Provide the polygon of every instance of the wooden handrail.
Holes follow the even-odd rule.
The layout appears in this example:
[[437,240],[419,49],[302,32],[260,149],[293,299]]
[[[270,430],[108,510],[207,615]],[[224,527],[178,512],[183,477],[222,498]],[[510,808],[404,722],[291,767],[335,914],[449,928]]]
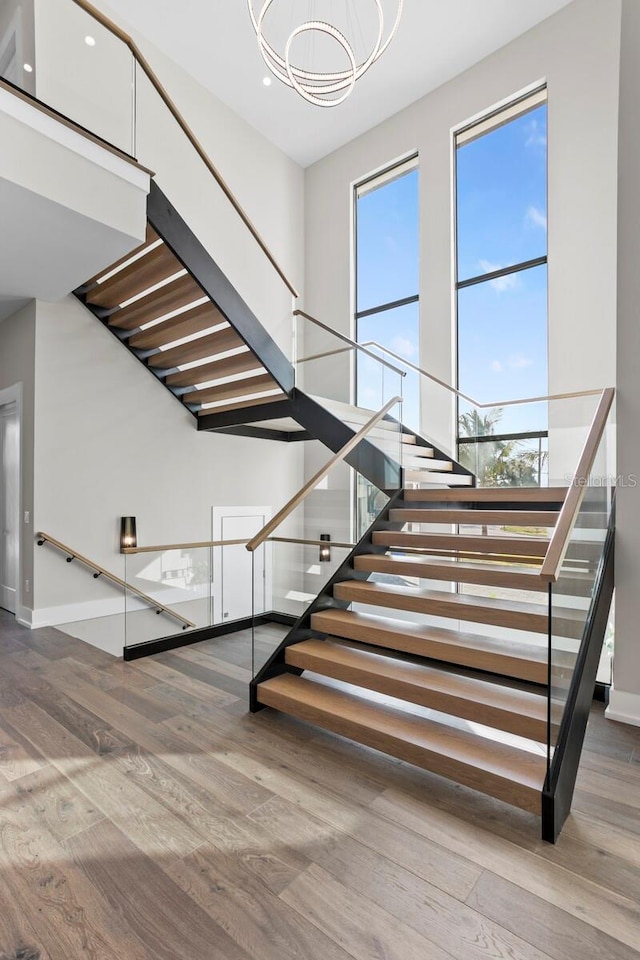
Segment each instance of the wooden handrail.
[[558,517],[539,575],[543,581],[550,583],[557,581],[561,568],[588,484],[589,478],[606,425],[615,394],[615,388],[605,388],[602,393],[570,487]]
[[103,576],[110,581],[124,588],[158,610],[170,616],[183,624],[183,629],[197,625],[168,607],[129,584],[124,580],[77,552],[58,540],[43,532],[39,532],[36,537],[39,546],[47,542],[63,552],[73,560],[77,560],[94,571],[94,577]]
[[300,505],[311,491],[330,473],[334,466],[345,459],[396,404],[402,403],[402,398],[397,396],[389,401],[329,460],[247,544],[247,550],[254,552],[290,514],[296,507]]
[[255,226],[199,141],[145,57],[133,39],[115,23],[86,0],[71,0],[128,47],[137,62],[195,150],[242,221],[274,269],[294,298],[298,298],[299,294],[278,263]]
[[[222,540],[180,543],[124,548],[121,552],[128,555],[157,552],[164,552],[169,550],[184,549],[212,548],[236,545],[246,545],[248,541],[244,539],[237,540]],[[267,542],[277,542],[316,546],[327,546],[327,541],[311,539],[304,539],[284,537],[268,537]],[[329,546],[338,548],[353,549],[356,544],[338,541],[330,541]]]

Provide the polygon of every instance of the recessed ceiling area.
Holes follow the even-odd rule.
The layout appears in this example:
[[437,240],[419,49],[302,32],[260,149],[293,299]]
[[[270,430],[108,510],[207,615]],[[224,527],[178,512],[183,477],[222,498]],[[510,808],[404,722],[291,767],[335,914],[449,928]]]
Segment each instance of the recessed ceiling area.
[[[268,71],[260,54],[245,0],[139,0],[111,0],[102,7],[122,25],[142,34],[272,142],[303,166],[308,166],[441,85],[568,4],[572,0],[406,0],[398,33],[382,57],[357,84],[349,100],[337,107],[325,109],[308,104],[277,80],[266,86],[263,80]],[[375,8],[374,0],[314,0],[315,15],[321,17],[323,5],[328,19],[332,8],[348,3],[365,18],[364,9]],[[312,4],[298,0],[276,0],[274,8],[281,3],[290,10],[294,2],[307,14]],[[398,0],[384,0],[384,8],[390,22]],[[253,0],[257,11],[263,0]]]

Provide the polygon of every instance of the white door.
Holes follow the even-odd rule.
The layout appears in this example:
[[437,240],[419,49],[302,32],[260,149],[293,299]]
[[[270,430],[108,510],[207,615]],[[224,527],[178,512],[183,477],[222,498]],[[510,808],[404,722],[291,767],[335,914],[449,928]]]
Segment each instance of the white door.
[[[215,592],[214,604],[217,608],[214,619],[218,622],[237,620],[266,611],[267,590],[266,573],[264,560],[265,550],[261,548],[252,555],[243,544],[228,546],[219,549],[219,562],[214,580]],[[263,527],[269,518],[266,512],[253,512],[249,507],[244,514],[237,507],[228,513],[222,510],[219,522],[220,539],[248,541]],[[252,584],[255,589],[252,597]]]
[[0,407],[0,595],[0,606],[15,614],[16,610],[16,596],[18,579],[19,539],[19,426],[16,403],[11,403]]

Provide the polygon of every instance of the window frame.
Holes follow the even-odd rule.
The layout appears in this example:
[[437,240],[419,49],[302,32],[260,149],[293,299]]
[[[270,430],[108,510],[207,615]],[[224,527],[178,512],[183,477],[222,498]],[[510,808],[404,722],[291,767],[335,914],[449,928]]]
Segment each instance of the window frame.
[[[499,269],[459,280],[458,151],[461,147],[478,139],[549,103],[547,82],[542,82],[481,115],[452,131],[452,147],[453,283],[453,301],[454,321],[453,338],[455,354],[455,384],[460,391],[460,325],[459,321],[460,291],[470,287],[541,266],[547,267],[547,308],[546,313],[547,335],[547,375],[549,370],[548,355],[549,312],[548,307],[548,233],[546,241],[546,251],[544,255],[509,265]],[[460,397],[456,395],[454,428],[456,453],[460,459],[460,446],[492,440],[540,440],[548,437],[548,426],[545,430],[503,433],[494,435],[473,437],[460,435]],[[545,155],[547,211],[548,211],[548,144]]]

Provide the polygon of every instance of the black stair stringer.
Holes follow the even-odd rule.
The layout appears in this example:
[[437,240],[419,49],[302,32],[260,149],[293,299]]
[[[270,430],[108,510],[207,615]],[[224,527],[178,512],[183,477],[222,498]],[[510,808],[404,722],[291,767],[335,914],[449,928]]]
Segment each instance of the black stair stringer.
[[272,338],[193,232],[153,180],[148,199],[147,213],[149,222],[189,273],[199,285],[285,393],[290,393],[294,386],[295,376],[292,364]]
[[250,683],[250,711],[255,712],[263,708],[257,699],[257,688],[261,682],[286,672],[292,672],[300,675],[302,671],[285,663],[285,652],[288,647],[316,635],[311,628],[311,618],[313,614],[329,608],[347,609],[351,603],[336,600],[333,595],[334,585],[349,580],[368,580],[369,572],[359,572],[354,569],[354,559],[362,554],[383,553],[388,549],[384,546],[378,546],[373,543],[373,533],[380,530],[399,529],[403,524],[389,522],[389,512],[400,505],[405,492],[401,489],[393,493],[385,506],[361,539],[328,582],[293,626],[281,643]]

